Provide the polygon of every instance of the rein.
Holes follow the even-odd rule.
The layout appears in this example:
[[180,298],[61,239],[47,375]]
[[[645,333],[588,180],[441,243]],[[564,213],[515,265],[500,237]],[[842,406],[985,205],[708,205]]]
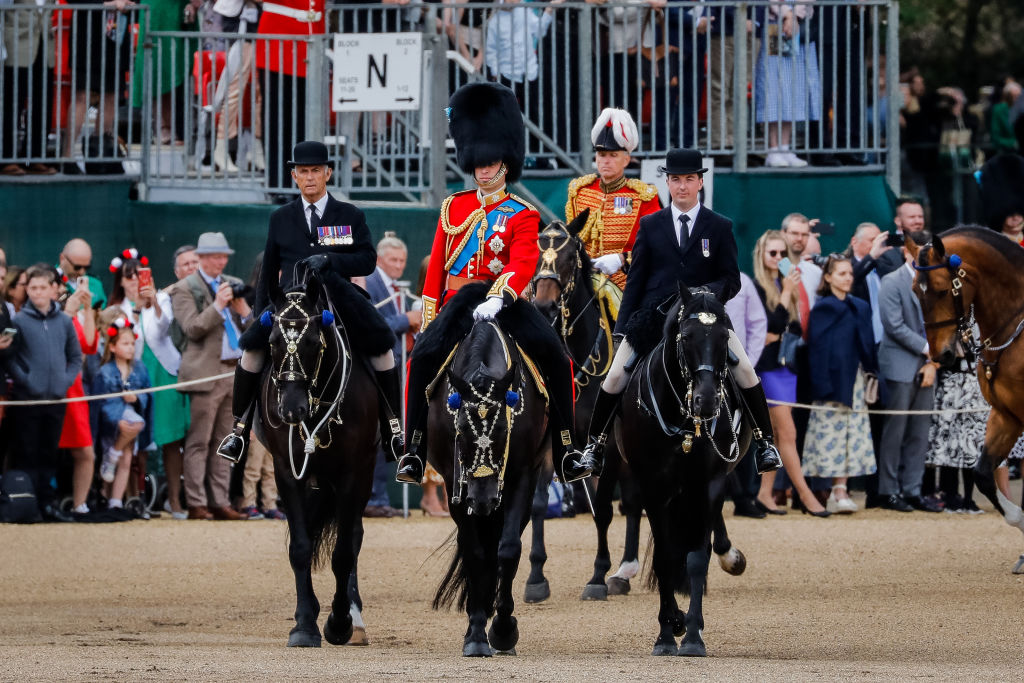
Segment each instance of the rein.
[[[576,288],[576,278],[582,274],[583,262],[579,252],[583,245],[567,232],[561,243],[555,246],[554,240],[562,235],[561,231],[554,229],[547,229],[540,236],[549,239],[548,247],[542,252],[540,268],[531,283],[546,279],[554,280],[559,286],[559,294],[557,301],[559,311],[560,335],[563,347],[573,366],[578,369],[574,376],[574,381],[577,387],[588,386],[591,378],[603,378],[611,367],[614,345],[611,328],[598,305],[598,315],[599,325],[603,333],[598,334],[586,360],[582,363],[578,361],[569,345],[569,339],[573,334],[576,325],[598,298],[597,288],[573,318],[571,307],[571,300]],[[557,257],[566,246],[576,241],[576,266],[568,282],[564,286],[557,271]],[[602,357],[602,350],[607,352],[603,354],[604,362],[602,366],[597,366]]]
[[[446,401],[446,410],[451,417],[454,434],[454,459],[456,487],[451,499],[454,504],[461,503],[468,481],[467,477],[481,478],[497,474],[498,480],[497,505],[501,503],[512,433],[516,418],[525,411],[524,377],[520,366],[515,377],[515,389],[510,388],[501,399],[491,397],[497,381],[492,379],[483,392],[466,380],[461,381],[469,391],[472,397],[465,397],[453,386],[450,378],[448,383],[450,392]],[[472,461],[466,466],[462,466],[459,444],[459,439],[462,433],[459,429],[458,417],[462,409],[471,410],[468,422],[474,447]],[[493,433],[503,413],[507,427],[500,461],[495,458]],[[505,335],[493,321],[488,321],[501,343],[507,370],[513,368],[513,361]],[[472,418],[474,411],[480,422],[479,428]],[[456,350],[456,357],[452,359],[451,366],[456,366],[458,358]]]
[[[736,462],[740,454],[737,445],[737,436],[730,411],[725,411],[731,439],[729,451],[732,457],[726,456],[720,451],[714,437],[722,408],[726,403],[725,377],[726,371],[720,371],[707,364],[700,364],[691,372],[683,357],[681,349],[681,333],[676,332],[675,372],[670,372],[667,358],[669,351],[665,338],[645,360],[638,393],[638,401],[642,410],[656,419],[664,434],[670,437],[684,436],[681,446],[683,453],[690,453],[694,440],[706,435],[717,455],[728,464]],[[710,372],[717,380],[719,401],[714,415],[708,418],[702,418],[694,414],[692,407],[693,377],[700,371]],[[664,417],[662,405],[655,393],[651,372],[652,360],[655,356],[660,359],[661,373],[665,378],[683,421],[682,425],[672,424]],[[695,319],[709,327],[717,322],[717,316],[707,311],[700,311],[689,315],[686,319]],[[674,374],[686,385],[685,398],[681,396],[674,380]],[[684,307],[680,306],[677,321],[677,327],[682,324]],[[702,424],[711,421],[710,428],[702,432]],[[693,424],[693,432],[687,429],[688,424]],[[646,392],[647,400],[643,400]]]

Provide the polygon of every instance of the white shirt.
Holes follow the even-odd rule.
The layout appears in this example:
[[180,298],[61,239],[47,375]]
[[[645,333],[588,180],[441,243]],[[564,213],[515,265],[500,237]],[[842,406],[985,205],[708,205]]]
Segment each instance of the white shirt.
[[688,231],[687,235],[688,239],[692,233],[698,213],[699,213],[701,205],[698,200],[688,211],[684,212],[673,203],[671,205],[671,209],[674,228],[677,239],[677,243],[681,244],[680,226],[679,217],[685,214],[689,220],[687,224]]
[[808,298],[809,309],[814,307],[817,296],[817,291],[820,285],[822,277],[822,269],[809,260],[802,260],[796,265],[796,269],[801,273],[801,285],[803,286]]
[[485,59],[488,67],[493,75],[500,75],[511,81],[534,81],[538,78],[539,67],[536,44],[547,32],[553,20],[552,13],[543,11],[538,12],[522,5],[516,5],[510,9],[500,9],[494,12],[488,22],[486,33]]
[[391,301],[395,308],[400,313],[401,311],[398,298],[399,292],[394,289],[395,280],[394,280],[387,275],[383,269],[377,266],[376,269],[380,276],[382,282],[389,292]]
[[[141,316],[140,338],[149,348],[165,371],[172,375],[177,376],[181,361],[181,355],[171,340],[169,333],[169,328],[173,318],[173,310],[170,296],[164,290],[158,290],[156,294],[156,305],[143,309]],[[155,309],[158,305],[162,314],[158,318]]]
[[304,216],[307,224],[307,229],[310,229],[311,224],[310,219],[310,207],[315,205],[318,217],[322,220],[329,196],[326,192],[323,197],[311,204],[303,197]]

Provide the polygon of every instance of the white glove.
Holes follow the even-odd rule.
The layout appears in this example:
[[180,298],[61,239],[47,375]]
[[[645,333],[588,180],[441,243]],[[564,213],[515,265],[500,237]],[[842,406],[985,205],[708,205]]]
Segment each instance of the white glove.
[[500,297],[488,297],[485,301],[478,305],[474,311],[473,315],[474,321],[489,320],[494,319],[497,314],[501,309],[503,305],[503,299]]
[[611,275],[621,270],[623,263],[621,255],[616,253],[612,253],[597,258],[592,261],[594,269],[606,275]]

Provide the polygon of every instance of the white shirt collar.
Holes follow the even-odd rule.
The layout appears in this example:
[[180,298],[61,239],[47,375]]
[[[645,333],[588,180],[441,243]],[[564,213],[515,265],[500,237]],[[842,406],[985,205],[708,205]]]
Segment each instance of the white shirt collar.
[[905,262],[905,266],[907,270],[910,274],[912,278],[912,279],[916,278],[916,273],[914,269],[913,264],[909,262]]
[[688,236],[692,233],[698,213],[699,213],[701,206],[699,200],[691,209],[685,212],[681,211],[674,203],[670,203],[674,228],[677,232],[677,238],[678,236],[679,217],[685,213],[689,218],[688,227]]
[[393,285],[395,281],[387,275],[383,269],[378,266],[377,265],[376,269],[382,281],[385,286],[389,291],[393,291]]
[[[312,204],[316,206],[318,216],[322,218],[329,198],[329,194],[325,192],[325,194],[318,200]],[[303,209],[308,220],[309,214],[309,208],[311,204],[303,197],[302,199],[303,203]]]

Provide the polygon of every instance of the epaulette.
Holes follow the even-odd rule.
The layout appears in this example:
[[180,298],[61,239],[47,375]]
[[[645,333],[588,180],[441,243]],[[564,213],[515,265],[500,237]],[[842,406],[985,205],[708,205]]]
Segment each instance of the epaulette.
[[597,174],[589,174],[575,178],[570,182],[568,190],[568,197],[565,210],[566,220],[571,220],[573,208],[573,201],[581,188],[591,184],[598,178]]
[[513,193],[509,193],[510,197],[524,206],[528,210],[534,211],[539,213],[535,206],[525,200],[521,197]]
[[627,178],[626,185],[635,192],[636,192],[642,201],[649,201],[657,197],[658,195],[657,189],[652,185],[646,183],[639,179],[633,178]]

